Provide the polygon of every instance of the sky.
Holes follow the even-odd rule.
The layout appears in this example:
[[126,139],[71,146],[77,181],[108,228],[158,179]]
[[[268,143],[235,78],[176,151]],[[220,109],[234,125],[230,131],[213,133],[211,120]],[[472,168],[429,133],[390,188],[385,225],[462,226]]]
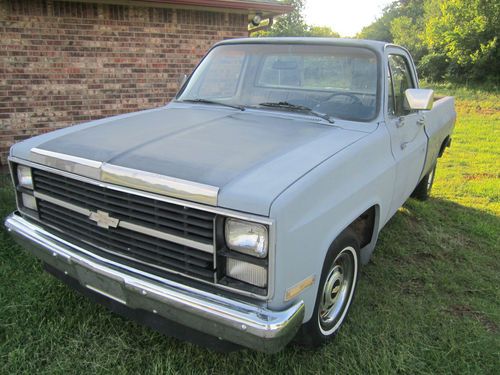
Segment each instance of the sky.
[[330,27],[344,37],[353,36],[360,31],[363,27],[368,25],[381,15],[384,7],[392,2],[392,0],[305,0],[304,16],[307,24]]

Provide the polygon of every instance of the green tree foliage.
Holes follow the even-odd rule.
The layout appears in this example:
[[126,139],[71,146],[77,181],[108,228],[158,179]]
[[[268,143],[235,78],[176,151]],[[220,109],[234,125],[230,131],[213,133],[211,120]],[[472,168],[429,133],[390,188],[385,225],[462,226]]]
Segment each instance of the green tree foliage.
[[307,27],[302,14],[304,7],[304,0],[292,0],[288,3],[293,6],[293,11],[283,16],[279,17],[269,29],[269,30],[263,33],[261,35],[270,36],[306,36]]
[[336,38],[340,37],[339,33],[338,33],[334,31],[329,27],[323,26],[308,26],[306,33],[306,36],[317,37],[331,37]]
[[278,18],[268,30],[256,33],[255,36],[296,36],[298,37],[303,36],[326,37],[339,37],[339,34],[334,31],[330,28],[325,26],[317,26],[307,25],[302,15],[304,8],[304,0],[291,0],[287,2],[293,6],[293,11],[285,15]]
[[394,2],[384,8],[383,11],[382,16],[375,20],[371,25],[365,26],[362,30],[357,36],[358,38],[375,40],[388,42],[391,43],[393,42],[393,37],[391,31],[391,24],[393,20],[399,16],[399,12],[398,8],[399,2]]
[[458,77],[465,76],[474,80],[479,80],[487,76],[498,75],[500,71],[499,59],[498,38],[500,34],[500,2],[496,0],[447,0],[438,2],[434,0],[433,3],[437,3],[439,11],[428,9],[428,14],[432,11],[434,14],[427,16],[425,31],[425,41],[431,51],[437,54],[445,55],[450,64],[448,70],[449,75]]
[[440,80],[447,79],[456,81],[492,79],[498,84],[500,67],[499,60],[500,56],[498,47],[500,31],[500,2],[496,0],[397,0],[385,8],[382,16],[361,31],[358,37],[385,41],[403,45],[411,51],[419,67],[420,73],[426,78],[432,80]]

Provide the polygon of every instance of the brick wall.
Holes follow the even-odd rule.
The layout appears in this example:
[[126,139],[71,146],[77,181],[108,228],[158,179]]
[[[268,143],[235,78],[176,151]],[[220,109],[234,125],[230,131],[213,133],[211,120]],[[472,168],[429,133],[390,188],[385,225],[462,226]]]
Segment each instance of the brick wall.
[[0,0],[0,165],[5,165],[10,145],[23,139],[69,125],[116,114],[164,105],[176,93],[179,75],[190,71],[213,43],[223,39],[247,36],[247,15],[240,14],[103,4],[80,3],[50,0]]

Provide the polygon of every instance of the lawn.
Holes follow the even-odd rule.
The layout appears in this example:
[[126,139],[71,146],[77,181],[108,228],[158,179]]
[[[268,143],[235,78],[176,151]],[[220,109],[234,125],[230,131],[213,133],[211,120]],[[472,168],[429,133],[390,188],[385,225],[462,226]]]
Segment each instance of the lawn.
[[[262,374],[329,373],[355,374],[378,373],[448,373],[497,374],[500,361],[500,114],[498,92],[439,86],[439,93],[457,95],[458,118],[452,147],[439,162],[432,198],[426,202],[409,200],[383,230],[372,261],[363,269],[356,299],[347,322],[334,341],[314,353],[292,346],[273,356],[246,350],[227,354],[217,353],[164,336],[112,314],[102,307],[94,304],[43,272],[39,263],[15,245],[4,230],[0,230],[0,373],[58,373],[62,374],[83,373],[222,373]],[[14,197],[5,176],[0,183],[0,218],[14,209]]]

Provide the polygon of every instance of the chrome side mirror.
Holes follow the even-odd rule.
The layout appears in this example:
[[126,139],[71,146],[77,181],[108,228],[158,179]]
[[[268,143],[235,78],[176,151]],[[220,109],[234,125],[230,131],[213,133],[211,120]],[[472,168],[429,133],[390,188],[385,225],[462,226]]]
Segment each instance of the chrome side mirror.
[[432,109],[434,98],[434,94],[433,90],[429,89],[407,89],[405,92],[405,97],[409,110],[428,110]]

